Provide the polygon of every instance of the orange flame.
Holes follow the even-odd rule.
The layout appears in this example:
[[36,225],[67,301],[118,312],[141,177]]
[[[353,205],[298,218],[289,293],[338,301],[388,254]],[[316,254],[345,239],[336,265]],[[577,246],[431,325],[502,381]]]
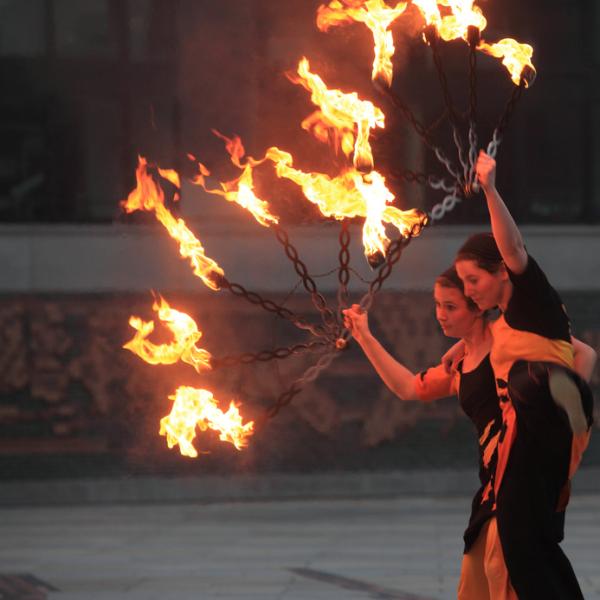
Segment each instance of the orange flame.
[[158,168],[158,173],[159,171],[160,176],[169,181],[176,187],[179,189],[181,188],[181,183],[179,174],[175,170]]
[[[481,9],[474,5],[474,0],[412,0],[414,5],[418,7],[427,25],[434,26],[443,40],[450,41],[462,38],[468,41],[468,33],[469,27],[474,26],[481,32],[486,28],[487,22]],[[450,9],[450,13],[442,15],[440,6]]]
[[386,5],[383,0],[333,0],[327,5],[320,5],[317,14],[317,26],[321,31],[325,31],[334,26],[343,25],[353,22],[362,22],[371,30],[375,45],[375,55],[372,72],[372,79],[381,78],[387,85],[391,86],[393,75],[393,67],[392,60],[395,50],[393,37],[389,27],[405,10],[407,6],[407,2],[399,2],[393,8]]
[[423,224],[426,218],[424,214],[417,210],[402,211],[388,204],[394,200],[394,196],[386,187],[384,177],[375,170],[366,176],[355,169],[349,169],[334,178],[322,173],[305,173],[293,167],[293,159],[290,154],[276,148],[270,148],[267,153],[268,158],[275,162],[277,175],[292,181],[301,187],[307,199],[318,206],[323,215],[340,220],[347,218],[362,217],[366,219],[363,231],[363,241],[366,255],[371,256],[379,252],[385,255],[390,242],[385,231],[384,223],[388,223],[396,227],[401,235],[406,236],[414,224]]
[[187,226],[183,219],[174,217],[164,204],[164,193],[161,187],[148,172],[148,162],[140,156],[136,174],[137,186],[121,204],[126,213],[131,213],[138,210],[154,212],[157,219],[167,230],[170,236],[178,242],[181,256],[190,260],[194,274],[202,280],[210,289],[219,290],[217,280],[225,274],[215,261],[205,255],[203,246]]
[[[478,48],[485,53],[497,58],[501,58],[503,64],[508,70],[515,85],[520,85],[522,75],[527,66],[531,69],[531,73],[535,75],[535,69],[532,63],[533,49],[530,45],[519,43],[513,39],[505,38],[494,44],[489,44],[485,42],[481,42]],[[524,84],[527,88],[530,85],[532,78],[524,78]]]
[[303,57],[298,66],[298,78],[293,78],[294,83],[299,83],[311,92],[311,101],[321,109],[313,114],[302,124],[305,129],[313,130],[317,138],[324,142],[327,138],[326,132],[330,130],[334,133],[335,139],[340,141],[340,147],[348,157],[353,146],[354,150],[353,161],[355,167],[360,170],[369,170],[373,168],[373,157],[369,140],[370,130],[377,127],[384,128],[385,124],[385,115],[381,110],[369,101],[360,100],[356,92],[348,94],[344,93],[339,90],[329,90],[319,76],[310,72],[309,61]]
[[[427,24],[435,27],[443,40],[449,41],[461,38],[467,41],[469,36],[468,31],[471,26],[476,27],[481,33],[487,26],[487,21],[481,9],[474,4],[474,0],[412,0],[413,4],[419,8]],[[508,70],[515,85],[519,85],[525,68],[529,66],[532,77],[524,79],[525,87],[529,86],[535,76],[535,69],[531,61],[533,54],[533,48],[529,45],[520,43],[507,37],[494,45],[481,40],[478,46],[479,50],[489,55],[502,59],[502,63]],[[450,14],[442,15],[440,11],[440,6],[445,7],[450,10]]]
[[219,432],[219,440],[231,443],[239,450],[247,446],[247,438],[253,434],[254,423],[251,421],[244,424],[238,409],[233,401],[226,412],[221,411],[211,391],[184,386],[180,386],[174,394],[168,398],[174,401],[171,413],[160,421],[160,435],[166,436],[169,449],[178,444],[180,452],[183,456],[198,457],[198,452],[193,444],[197,427],[202,431],[209,429]]
[[214,129],[213,133],[225,141],[227,150],[234,165],[243,171],[239,178],[231,182],[221,183],[222,190],[214,189],[209,189],[205,186],[204,179],[197,181],[209,193],[219,195],[249,211],[260,224],[267,227],[278,223],[279,219],[270,212],[268,204],[255,195],[254,190],[253,170],[265,160],[257,161],[248,156],[245,165],[241,161],[245,154],[245,150],[241,140],[237,135],[229,139]]
[[154,321],[145,322],[138,317],[132,316],[129,321],[130,326],[136,330],[135,337],[123,346],[141,358],[146,362],[153,365],[162,364],[175,364],[180,360],[192,366],[199,372],[212,369],[210,362],[211,354],[207,351],[197,347],[196,344],[202,336],[202,332],[198,330],[196,322],[188,315],[182,312],[172,309],[161,296],[153,305],[153,309],[157,314],[159,319],[174,336],[174,340],[168,344],[157,345],[149,341],[148,338],[154,330]]

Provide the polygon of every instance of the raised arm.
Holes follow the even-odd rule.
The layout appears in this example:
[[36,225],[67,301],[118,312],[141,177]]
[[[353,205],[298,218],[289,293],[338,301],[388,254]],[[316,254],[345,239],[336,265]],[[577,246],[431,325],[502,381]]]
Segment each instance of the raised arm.
[[527,266],[528,258],[520,231],[496,188],[496,161],[482,150],[479,155],[476,167],[477,177],[486,197],[487,204],[490,217],[492,232],[505,265],[512,271],[517,274],[523,273]]
[[574,368],[575,372],[588,382],[590,381],[597,361],[597,353],[592,347],[573,337],[572,342],[574,350]]
[[361,310],[360,305],[353,305],[352,308],[344,310],[344,324],[348,328],[383,381],[392,392],[402,400],[415,400],[419,399],[416,392],[415,383],[415,374],[392,357],[372,334],[369,328],[367,313]]

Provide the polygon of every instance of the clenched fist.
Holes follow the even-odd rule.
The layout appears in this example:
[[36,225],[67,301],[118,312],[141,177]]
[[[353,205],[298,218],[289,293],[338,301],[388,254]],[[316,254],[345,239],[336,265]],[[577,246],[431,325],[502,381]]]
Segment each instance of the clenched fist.
[[477,179],[484,191],[494,189],[496,184],[495,180],[496,178],[496,161],[482,150],[479,154],[476,165],[476,169]]

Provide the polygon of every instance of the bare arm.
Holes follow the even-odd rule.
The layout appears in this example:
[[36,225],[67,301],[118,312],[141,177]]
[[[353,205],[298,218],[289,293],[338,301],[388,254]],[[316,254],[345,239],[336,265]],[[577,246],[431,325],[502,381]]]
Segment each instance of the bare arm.
[[496,161],[491,157],[481,150],[476,166],[478,179],[486,197],[493,235],[503,260],[507,267],[516,274],[520,274],[524,272],[527,266],[528,259],[523,240],[519,230],[513,218],[496,188]]
[[444,367],[447,373],[451,373],[452,371],[456,370],[459,362],[464,358],[465,352],[465,344],[462,339],[457,342],[443,355],[441,359],[441,363]]
[[415,374],[392,357],[372,334],[369,329],[367,315],[357,304],[350,309],[344,310],[345,325],[349,328],[354,338],[359,344],[367,357],[387,387],[402,400],[418,400],[415,385]]
[[588,382],[590,381],[597,361],[597,353],[592,347],[573,337],[572,342],[574,350],[574,368],[575,372]]

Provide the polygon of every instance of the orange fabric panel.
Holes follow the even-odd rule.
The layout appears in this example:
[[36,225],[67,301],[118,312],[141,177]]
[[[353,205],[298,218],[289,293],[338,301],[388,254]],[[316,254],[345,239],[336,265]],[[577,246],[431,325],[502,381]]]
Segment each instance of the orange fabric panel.
[[498,443],[498,454],[495,479],[494,484],[495,497],[497,498],[505,471],[512,446],[516,437],[517,428],[516,415],[511,401],[501,402],[501,407],[503,415],[503,426],[506,428],[503,439]]
[[418,398],[422,401],[431,401],[458,394],[458,384],[459,376],[458,372],[448,374],[442,364],[415,375],[414,383],[415,389]]
[[517,594],[511,584],[498,533],[496,519],[492,518],[483,526],[477,539],[470,551],[463,556],[460,579],[457,593],[458,600],[518,600]]
[[496,379],[507,381],[510,369],[517,360],[550,362],[573,369],[574,363],[574,353],[572,344],[563,340],[554,340],[532,333],[511,328],[506,322],[503,314],[491,326],[493,341],[490,358]]

